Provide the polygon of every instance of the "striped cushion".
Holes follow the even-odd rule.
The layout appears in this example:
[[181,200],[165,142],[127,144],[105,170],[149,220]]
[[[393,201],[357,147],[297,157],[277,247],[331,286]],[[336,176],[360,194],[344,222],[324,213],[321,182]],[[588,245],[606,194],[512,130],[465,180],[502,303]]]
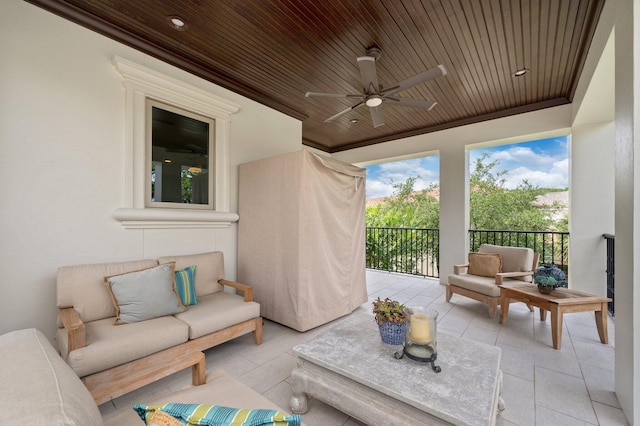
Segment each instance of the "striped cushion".
[[197,297],[195,287],[195,275],[197,267],[198,266],[194,265],[175,272],[175,279],[176,289],[183,304],[186,306],[197,304]]
[[276,410],[264,409],[240,409],[204,404],[190,404],[169,403],[158,405],[148,406],[141,404],[135,404],[133,408],[147,425],[151,424],[153,415],[157,410],[171,415],[185,425],[220,426],[300,426],[301,422],[300,415],[290,415]]

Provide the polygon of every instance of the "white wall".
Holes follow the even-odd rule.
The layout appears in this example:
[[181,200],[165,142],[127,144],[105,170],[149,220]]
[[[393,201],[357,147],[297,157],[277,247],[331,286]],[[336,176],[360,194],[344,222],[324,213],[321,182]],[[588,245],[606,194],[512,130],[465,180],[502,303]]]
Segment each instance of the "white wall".
[[7,18],[0,30],[0,180],[3,184],[0,212],[0,267],[3,272],[0,279],[0,332],[35,326],[52,338],[55,328],[55,273],[60,265],[127,260],[210,250],[225,251],[227,277],[234,279],[236,271],[236,225],[226,229],[135,230],[125,229],[113,217],[113,211],[124,206],[124,140],[125,94],[120,75],[111,64],[112,56],[118,55],[211,92],[241,105],[241,111],[232,116],[230,135],[230,157],[231,211],[237,212],[237,164],[244,162],[301,149],[301,122],[200,79],[19,0],[0,1],[0,13]]

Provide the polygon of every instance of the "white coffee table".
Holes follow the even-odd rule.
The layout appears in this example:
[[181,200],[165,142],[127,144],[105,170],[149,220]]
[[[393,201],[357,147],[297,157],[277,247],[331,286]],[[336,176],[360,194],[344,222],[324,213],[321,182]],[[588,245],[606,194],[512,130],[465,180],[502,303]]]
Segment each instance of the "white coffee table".
[[407,358],[395,359],[394,352],[402,348],[387,345],[382,342],[372,315],[358,311],[342,320],[333,327],[314,338],[293,348],[293,352],[298,358],[298,365],[292,372],[292,391],[291,408],[294,413],[305,413],[308,408],[308,396],[314,397],[369,425],[425,425],[429,424],[494,425],[499,410],[505,408],[501,398],[502,374],[500,367],[500,348],[438,332],[437,339],[438,354],[436,364],[442,367],[441,373],[435,373],[429,364],[415,361]]

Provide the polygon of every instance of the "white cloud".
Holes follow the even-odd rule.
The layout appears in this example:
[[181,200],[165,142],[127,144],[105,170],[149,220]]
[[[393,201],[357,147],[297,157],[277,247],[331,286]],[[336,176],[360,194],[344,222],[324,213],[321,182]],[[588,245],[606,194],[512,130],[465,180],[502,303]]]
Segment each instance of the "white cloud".
[[429,162],[434,163],[433,159],[419,158],[414,159],[385,163],[379,165],[374,173],[367,174],[367,197],[390,196],[394,191],[392,183],[403,183],[410,177],[419,177],[414,186],[414,190],[422,190],[439,181],[438,162],[435,160],[435,166],[429,167]]
[[[470,166],[473,170],[475,160],[484,153],[488,154],[487,162],[498,161],[498,166],[493,173],[506,169],[505,186],[510,189],[515,188],[525,179],[535,186],[549,188],[561,188],[568,187],[568,161],[565,139],[549,140],[542,144],[537,141],[530,144],[513,145],[474,150],[470,151]],[[387,196],[392,194],[394,190],[390,182],[397,183],[404,182],[410,177],[420,176],[419,180],[415,182],[414,188],[420,190],[428,187],[433,183],[439,183],[439,161],[437,156],[380,164],[367,176],[367,197]]]

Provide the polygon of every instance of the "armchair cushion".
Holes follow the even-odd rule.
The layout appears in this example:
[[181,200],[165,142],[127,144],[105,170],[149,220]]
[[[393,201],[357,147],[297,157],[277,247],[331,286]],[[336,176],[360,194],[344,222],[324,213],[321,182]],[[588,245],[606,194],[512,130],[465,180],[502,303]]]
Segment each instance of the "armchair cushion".
[[[479,253],[499,253],[502,257],[502,272],[526,272],[531,271],[534,259],[534,251],[530,248],[506,246],[501,246],[486,244],[482,244],[479,249]],[[525,276],[515,277],[512,278],[522,281],[531,282],[533,277],[530,275]]]
[[168,263],[153,268],[106,277],[105,284],[110,292],[117,312],[116,319],[116,324],[132,323],[183,312],[186,308],[182,304],[175,288],[174,273],[174,263]]
[[486,277],[468,274],[452,274],[448,276],[448,283],[451,285],[466,289],[478,293],[491,297],[500,297],[500,289],[496,284],[494,277]]
[[498,253],[482,253],[470,252],[468,256],[469,264],[467,274],[485,277],[495,277],[498,273],[502,272],[502,256]]

